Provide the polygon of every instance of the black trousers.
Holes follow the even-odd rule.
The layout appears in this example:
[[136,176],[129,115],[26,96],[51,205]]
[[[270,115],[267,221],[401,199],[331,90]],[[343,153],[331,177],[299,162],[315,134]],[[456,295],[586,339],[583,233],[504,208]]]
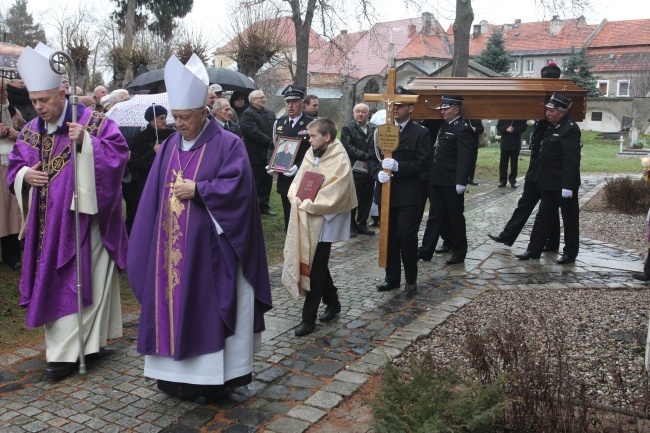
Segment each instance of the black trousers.
[[11,234],[0,238],[1,251],[2,255],[2,262],[8,265],[13,266],[21,262],[21,249],[20,242],[18,238],[18,234]]
[[270,211],[270,194],[272,189],[273,177],[267,173],[265,166],[256,164],[251,166],[256,186],[260,211]]
[[[468,247],[464,214],[464,194],[456,194],[456,186],[448,186],[432,185],[430,191],[430,210],[422,246],[420,252],[423,254],[429,254],[433,255],[438,239],[444,233],[448,233],[452,256],[462,258],[466,256]],[[448,235],[443,235],[443,240]]]
[[650,275],[650,249],[648,249],[648,254],[645,261],[644,265],[644,269],[643,271],[646,275]]
[[[517,150],[501,150],[500,157],[499,172],[500,174],[499,178],[501,184],[505,184],[508,179],[511,184],[516,184],[517,173],[518,171],[518,159],[520,151],[519,149]],[[508,162],[510,162],[510,167],[511,169],[510,176],[508,176]]]
[[335,305],[339,303],[336,286],[334,284],[328,267],[328,263],[331,250],[331,242],[318,242],[310,271],[310,289],[305,298],[302,314],[302,321],[312,323],[316,321],[317,313],[322,298],[324,304],[328,306]]
[[[537,204],[541,198],[541,193],[537,187],[537,182],[524,181],[523,192],[519,200],[511,218],[506,224],[500,235],[508,246],[513,244],[517,238]],[[558,212],[555,212],[549,223],[548,235],[545,246],[554,250],[559,248],[560,238],[560,224]]]
[[527,250],[533,253],[538,253],[542,252],[545,242],[548,237],[550,227],[552,223],[553,219],[557,217],[557,210],[560,209],[564,226],[564,235],[565,245],[562,253],[569,258],[574,258],[578,255],[579,247],[579,206],[577,194],[577,190],[573,190],[573,198],[563,198],[560,191],[542,191],[541,193],[541,203],[534,223],[530,241]]
[[418,239],[417,235],[419,227],[419,206],[415,205],[414,206],[394,207],[390,207],[387,261],[385,281],[399,285],[401,278],[401,273],[400,258],[404,268],[405,279],[407,284],[416,284],[417,280],[417,267]]
[[474,152],[470,170],[468,177],[469,182],[474,180],[474,179],[478,154],[478,149],[475,149]]
[[[423,235],[422,244],[418,251],[419,255],[427,259],[431,259],[436,249],[439,237],[443,239],[443,246],[451,248],[452,241],[450,236],[449,219],[448,213],[443,220],[438,231],[438,235],[435,235],[434,230],[435,222],[430,208],[429,216],[426,222],[425,230]],[[419,221],[422,221],[426,203],[426,201],[429,197],[430,188],[428,180],[427,182],[422,182],[422,188],[421,205]]]
[[288,228],[289,220],[290,219],[291,205],[287,195],[281,195],[281,200],[283,208],[283,212],[285,224],[285,232]]
[[128,183],[122,183],[122,188],[123,196],[125,203],[126,207],[125,211],[126,215],[125,222],[127,232],[129,235],[134,221],[137,210],[138,203],[137,190],[137,184],[132,181]]
[[371,175],[366,175],[356,177],[355,175],[354,180],[355,187],[358,203],[358,207],[352,210],[351,219],[353,226],[356,230],[356,226],[366,228],[374,193],[374,184],[375,182]]

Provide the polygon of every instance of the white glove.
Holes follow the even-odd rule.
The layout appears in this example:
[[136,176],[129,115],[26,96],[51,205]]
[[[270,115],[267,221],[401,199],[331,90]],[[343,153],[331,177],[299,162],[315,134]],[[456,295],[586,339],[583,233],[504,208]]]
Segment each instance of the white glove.
[[383,184],[388,182],[390,180],[390,176],[386,173],[382,171],[381,170],[378,174],[378,181]]
[[298,169],[297,165],[293,165],[288,172],[283,172],[284,176],[290,177],[294,177],[298,170]]
[[565,198],[572,198],[573,194],[572,190],[566,189],[562,189],[562,197]]
[[268,164],[265,168],[267,172],[267,174],[272,175],[276,172],[275,171],[270,169],[269,168]]
[[391,171],[396,172],[398,171],[398,162],[395,160],[391,158],[385,158],[382,162],[382,167],[383,169],[387,169]]
[[457,194],[463,194],[465,192],[466,188],[466,186],[460,185],[456,185],[456,190]]

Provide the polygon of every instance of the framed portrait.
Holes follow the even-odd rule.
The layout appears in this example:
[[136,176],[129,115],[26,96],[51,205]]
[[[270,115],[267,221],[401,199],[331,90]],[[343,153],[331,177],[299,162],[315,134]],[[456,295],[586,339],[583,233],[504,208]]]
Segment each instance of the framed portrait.
[[296,137],[285,137],[281,136],[277,138],[275,148],[269,165],[270,169],[279,172],[287,172],[294,164],[294,162],[301,139]]

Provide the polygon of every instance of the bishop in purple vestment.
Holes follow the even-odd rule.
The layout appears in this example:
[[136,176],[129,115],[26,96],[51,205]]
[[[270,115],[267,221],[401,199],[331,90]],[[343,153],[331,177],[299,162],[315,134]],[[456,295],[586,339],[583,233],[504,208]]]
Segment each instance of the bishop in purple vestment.
[[122,213],[121,182],[129,149],[116,124],[102,115],[78,104],[78,121],[72,124],[72,109],[60,85],[61,77],[49,69],[48,58],[49,48],[40,43],[35,49],[26,48],[17,65],[29,91],[30,98],[38,115],[23,128],[9,157],[8,180],[10,190],[16,194],[23,214],[25,244],[20,289],[21,294],[20,305],[26,308],[27,327],[45,326],[47,366],[44,373],[55,380],[73,373],[79,354],[79,341],[78,337],[75,226],[73,203],[74,175],[71,153],[77,151],[80,175],[79,190],[83,311],[85,354],[97,353],[107,339],[120,337],[122,333],[117,270],[126,268],[127,237]]
[[[206,117],[207,75],[205,83],[194,76],[186,76],[168,87],[169,91],[170,104],[178,131],[163,142],[150,171],[141,199],[131,234],[128,261],[129,276],[135,296],[142,305],[137,350],[145,356],[145,376],[159,379],[159,389],[181,396],[189,387],[201,395],[211,393],[226,386],[239,386],[251,381],[253,338],[264,330],[264,313],[271,308],[271,296],[265,248],[254,182],[245,147],[241,139]],[[184,74],[186,67],[173,56],[165,67],[165,80],[174,68]],[[198,88],[197,95],[183,88],[193,84]]]

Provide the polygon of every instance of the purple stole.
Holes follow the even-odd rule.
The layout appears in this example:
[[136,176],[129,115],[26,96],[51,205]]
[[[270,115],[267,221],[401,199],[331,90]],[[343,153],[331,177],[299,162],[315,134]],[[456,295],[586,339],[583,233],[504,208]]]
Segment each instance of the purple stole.
[[165,175],[165,185],[159,211],[161,219],[157,236],[155,292],[155,305],[156,353],[160,355],[173,357],[175,352],[174,341],[182,306],[180,304],[182,279],[186,244],[185,239],[190,210],[190,201],[182,201],[176,198],[173,193],[174,184],[184,179],[196,180],[196,176],[206,148],[205,144],[193,150],[182,151],[179,146],[174,146]]

